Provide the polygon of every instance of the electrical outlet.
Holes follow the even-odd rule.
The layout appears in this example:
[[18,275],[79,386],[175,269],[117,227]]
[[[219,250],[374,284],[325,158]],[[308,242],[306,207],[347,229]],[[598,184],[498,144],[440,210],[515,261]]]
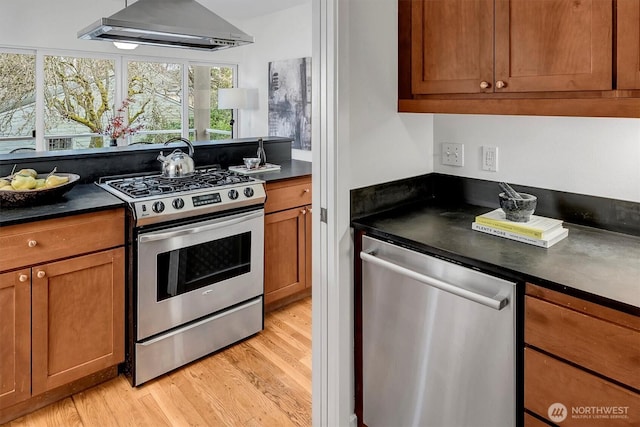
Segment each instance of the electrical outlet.
[[464,166],[464,145],[460,143],[442,143],[442,164],[445,165],[460,166],[458,167]]
[[482,146],[482,170],[489,171],[497,172],[498,168],[498,147],[492,146]]

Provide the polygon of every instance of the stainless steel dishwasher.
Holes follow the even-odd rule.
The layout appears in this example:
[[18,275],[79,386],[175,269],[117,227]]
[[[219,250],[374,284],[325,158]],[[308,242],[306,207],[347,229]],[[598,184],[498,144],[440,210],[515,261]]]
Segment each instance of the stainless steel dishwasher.
[[414,426],[437,427],[510,427],[516,425],[516,334],[515,283],[491,276],[453,263],[365,236],[360,255],[362,262],[363,419],[367,427],[397,427]]

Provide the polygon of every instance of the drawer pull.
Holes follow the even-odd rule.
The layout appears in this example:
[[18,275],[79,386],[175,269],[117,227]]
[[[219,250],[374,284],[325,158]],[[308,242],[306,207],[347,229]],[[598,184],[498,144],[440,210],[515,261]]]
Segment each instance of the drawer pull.
[[37,241],[35,240],[29,240],[28,243],[28,247],[32,248],[36,246],[37,245]]
[[22,282],[26,282],[28,279],[28,275],[24,274],[20,274],[19,277],[19,281]]
[[305,188],[303,191],[305,192],[303,193],[309,193],[310,191],[310,189],[309,188]]
[[36,274],[38,278],[44,278],[46,274],[45,271],[41,270],[36,273]]
[[307,211],[306,209],[302,209],[301,212],[303,215],[306,215]]

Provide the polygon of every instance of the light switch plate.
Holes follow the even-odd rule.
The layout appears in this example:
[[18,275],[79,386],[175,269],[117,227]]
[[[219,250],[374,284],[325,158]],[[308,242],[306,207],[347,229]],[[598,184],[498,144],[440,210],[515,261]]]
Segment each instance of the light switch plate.
[[464,144],[458,143],[442,143],[442,164],[445,165],[459,166],[460,167],[464,166]]

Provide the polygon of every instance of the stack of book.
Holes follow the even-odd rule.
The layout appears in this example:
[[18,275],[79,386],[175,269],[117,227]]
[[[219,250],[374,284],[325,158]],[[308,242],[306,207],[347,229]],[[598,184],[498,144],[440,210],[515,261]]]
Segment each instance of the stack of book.
[[568,229],[562,227],[563,221],[556,219],[533,215],[528,222],[516,222],[507,220],[502,209],[497,209],[476,217],[471,229],[545,248],[549,247],[568,236]]

